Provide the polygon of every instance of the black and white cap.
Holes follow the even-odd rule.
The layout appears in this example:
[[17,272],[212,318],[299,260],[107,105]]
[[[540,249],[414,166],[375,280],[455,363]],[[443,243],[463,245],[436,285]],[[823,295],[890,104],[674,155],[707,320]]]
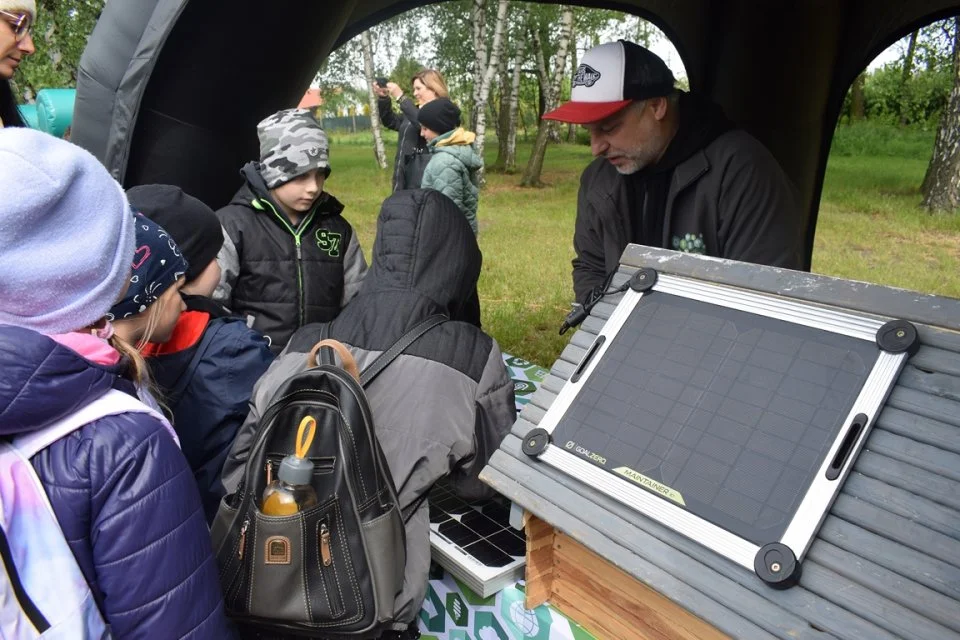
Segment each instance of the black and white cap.
[[674,90],[675,77],[662,59],[645,48],[624,40],[599,45],[587,51],[583,56],[572,81],[571,100],[543,116],[544,119],[583,124],[599,121],[615,113],[633,101],[668,95]]

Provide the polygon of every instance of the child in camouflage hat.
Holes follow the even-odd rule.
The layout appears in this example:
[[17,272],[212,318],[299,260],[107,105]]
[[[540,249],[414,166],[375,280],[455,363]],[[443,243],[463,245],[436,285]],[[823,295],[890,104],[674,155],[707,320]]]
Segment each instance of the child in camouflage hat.
[[359,289],[367,266],[354,229],[342,215],[344,205],[323,189],[330,173],[328,137],[308,109],[286,109],[261,120],[257,128],[260,145],[260,160],[247,163],[241,170],[245,183],[227,206],[216,212],[224,230],[224,242],[217,259],[221,269],[221,279],[213,298],[247,319],[248,325],[267,336],[275,353],[281,351],[294,331],[306,323],[331,321]]

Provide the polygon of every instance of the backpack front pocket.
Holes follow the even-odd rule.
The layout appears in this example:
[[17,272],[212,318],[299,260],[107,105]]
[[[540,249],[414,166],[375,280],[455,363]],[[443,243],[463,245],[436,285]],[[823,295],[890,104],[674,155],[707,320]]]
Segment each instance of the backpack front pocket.
[[246,547],[249,582],[247,610],[254,617],[315,625],[319,627],[342,623],[344,616],[362,618],[362,605],[357,590],[355,573],[346,546],[337,500],[333,500],[296,514],[278,517],[265,515],[254,508],[250,528],[246,535]]

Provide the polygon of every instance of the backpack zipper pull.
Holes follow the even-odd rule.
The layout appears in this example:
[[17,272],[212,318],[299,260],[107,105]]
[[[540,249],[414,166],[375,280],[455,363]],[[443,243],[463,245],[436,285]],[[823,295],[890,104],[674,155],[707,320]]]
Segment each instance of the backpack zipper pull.
[[321,523],[320,528],[320,535],[321,557],[324,566],[330,566],[332,562],[332,557],[330,547],[330,533],[326,523]]
[[240,534],[240,538],[238,552],[238,558],[242,560],[244,555],[245,545],[245,541],[246,533],[250,523],[250,519],[246,519],[241,528]]
[[266,481],[267,485],[271,484],[273,478],[272,465],[272,461],[268,460],[265,465]]

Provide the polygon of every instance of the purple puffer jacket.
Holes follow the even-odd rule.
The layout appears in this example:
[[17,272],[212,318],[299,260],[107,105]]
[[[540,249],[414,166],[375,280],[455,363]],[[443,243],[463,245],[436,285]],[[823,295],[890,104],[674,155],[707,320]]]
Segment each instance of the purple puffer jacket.
[[[124,414],[98,419],[40,452],[32,461],[75,556],[116,639],[218,639],[235,637],[224,614],[217,570],[197,489],[188,465],[171,437],[157,420],[145,414]],[[0,325],[0,438],[41,428],[87,404],[92,399],[114,387],[131,393],[134,387],[111,368],[98,366],[45,336],[22,328]]]

